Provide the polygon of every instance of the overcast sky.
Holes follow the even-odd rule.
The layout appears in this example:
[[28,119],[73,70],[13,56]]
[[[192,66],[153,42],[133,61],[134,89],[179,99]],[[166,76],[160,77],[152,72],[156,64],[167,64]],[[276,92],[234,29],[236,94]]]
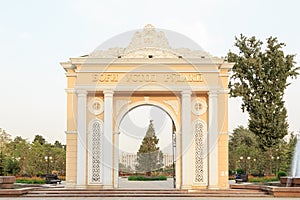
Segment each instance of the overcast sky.
[[[64,71],[59,62],[66,61],[71,57],[85,55],[110,38],[123,32],[141,28],[150,23],[159,28],[168,29],[185,35],[195,41],[205,50],[216,56],[225,56],[229,49],[233,49],[234,37],[242,33],[248,36],[255,36],[263,40],[270,36],[277,36],[280,41],[287,44],[285,53],[297,54],[296,61],[300,63],[300,37],[299,15],[300,1],[283,0],[226,0],[222,1],[212,0],[207,1],[195,0],[176,1],[172,0],[156,0],[148,1],[136,0],[122,1],[111,0],[107,1],[89,0],[26,0],[22,1],[16,0],[6,1],[2,0],[0,8],[0,56],[1,60],[0,73],[0,127],[4,129],[14,137],[19,135],[31,141],[35,134],[41,134],[50,142],[57,140],[65,142],[66,116],[66,95],[64,90],[66,86]],[[299,97],[300,79],[296,79],[287,89],[285,98],[288,111],[288,121],[290,125],[290,131],[300,131],[300,110]],[[229,106],[229,126],[231,130],[240,125],[247,125],[247,115],[240,112],[240,101],[231,99]]]

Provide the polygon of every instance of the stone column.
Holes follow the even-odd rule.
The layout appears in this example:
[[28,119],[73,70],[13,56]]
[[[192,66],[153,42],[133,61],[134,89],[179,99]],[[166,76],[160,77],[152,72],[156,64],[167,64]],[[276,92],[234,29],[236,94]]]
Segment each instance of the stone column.
[[176,145],[175,158],[175,162],[177,163],[175,163],[176,185],[176,189],[180,189],[181,187],[182,180],[181,179],[181,165],[182,161],[180,157],[181,157],[181,143],[182,135],[180,131],[176,131]]
[[107,91],[103,91],[104,95],[104,127],[103,148],[103,187],[106,188],[113,188],[113,173],[112,175],[113,169],[113,142],[112,138],[113,132],[113,91],[111,90],[105,90]]
[[213,91],[209,92],[209,126],[208,135],[209,165],[209,188],[214,189],[214,188],[218,188],[218,141],[218,96],[217,92]]
[[114,188],[118,188],[119,184],[118,177],[119,179],[119,166],[118,168],[119,162],[119,136],[120,132],[119,131],[115,131],[114,134]]
[[86,143],[86,113],[87,95],[87,91],[83,90],[78,90],[77,93],[77,99],[78,103],[77,108],[77,155],[77,185],[80,186],[85,186],[86,184],[86,152],[87,148]]
[[192,139],[191,128],[191,94],[192,94],[190,90],[185,90],[187,91],[182,91],[181,96],[181,129],[182,133],[181,136],[182,144],[181,148],[182,164],[182,189],[191,189],[193,172],[192,174],[192,166],[191,143]]

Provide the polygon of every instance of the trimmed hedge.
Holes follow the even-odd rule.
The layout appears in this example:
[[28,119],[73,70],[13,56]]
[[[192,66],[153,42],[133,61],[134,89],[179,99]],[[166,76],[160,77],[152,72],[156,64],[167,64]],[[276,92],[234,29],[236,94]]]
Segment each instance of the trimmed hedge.
[[165,176],[129,176],[128,179],[128,181],[162,181],[167,180],[167,177]]
[[16,183],[33,184],[45,184],[45,179],[35,178],[17,178],[16,181]]
[[254,178],[249,178],[249,182],[258,182],[256,183],[261,182],[263,183],[276,181],[280,180],[276,177],[252,177]]

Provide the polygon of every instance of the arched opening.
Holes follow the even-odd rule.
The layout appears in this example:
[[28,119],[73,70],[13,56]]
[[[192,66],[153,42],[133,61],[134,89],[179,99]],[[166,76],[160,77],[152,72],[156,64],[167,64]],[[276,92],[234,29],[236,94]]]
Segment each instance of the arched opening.
[[[158,155],[156,168],[151,169],[151,176],[166,176],[168,177],[166,181],[161,181],[157,186],[158,188],[175,188],[176,184],[175,172],[176,144],[176,129],[174,121],[168,112],[159,106],[150,104],[144,104],[142,105],[138,105],[130,109],[121,117],[118,129],[120,133],[119,138],[119,166],[118,164],[119,172],[119,188],[155,188],[156,186],[148,181],[143,182],[137,181],[128,181],[127,177],[133,175],[145,175],[146,172],[143,169],[141,161],[141,154],[139,152],[144,138],[149,130],[150,125],[152,122],[155,131],[155,135],[158,141],[156,145],[159,149]],[[150,124],[150,120],[154,120],[151,122]]]

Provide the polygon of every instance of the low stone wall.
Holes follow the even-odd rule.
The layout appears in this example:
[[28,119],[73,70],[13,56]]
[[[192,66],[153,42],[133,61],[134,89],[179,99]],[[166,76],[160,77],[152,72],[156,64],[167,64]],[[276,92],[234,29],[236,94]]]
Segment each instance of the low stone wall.
[[300,187],[300,179],[299,177],[295,178],[297,177],[290,178],[292,177],[280,177],[280,182],[282,187]]
[[0,176],[0,189],[12,189],[14,188],[14,184],[16,180],[16,177],[14,176]]

